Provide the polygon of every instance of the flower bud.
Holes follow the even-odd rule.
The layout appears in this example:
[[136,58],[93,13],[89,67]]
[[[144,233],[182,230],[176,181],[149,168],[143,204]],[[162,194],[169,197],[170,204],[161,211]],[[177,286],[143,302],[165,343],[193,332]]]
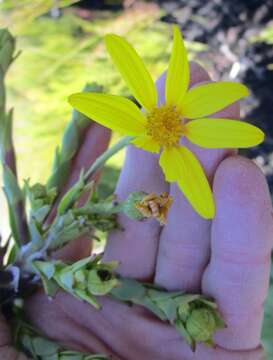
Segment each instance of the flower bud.
[[143,192],[134,192],[136,193],[131,193],[127,200],[123,205],[123,209],[126,215],[131,218],[137,220],[141,220],[149,218],[155,218],[161,225],[165,225],[167,221],[167,216],[168,212],[173,200],[171,196],[170,197],[168,193],[164,192],[160,194],[153,193],[147,194]]
[[118,280],[114,277],[112,273],[107,270],[101,269],[93,269],[88,271],[88,284],[87,282],[88,290],[89,292],[94,295],[105,295],[111,291],[118,284]]
[[216,329],[216,324],[213,312],[206,308],[199,308],[201,309],[196,309],[192,311],[186,323],[186,328],[188,332],[195,341],[208,342],[211,340],[215,329]]
[[147,193],[141,191],[139,192],[135,192],[131,193],[127,199],[123,204],[123,212],[131,219],[140,221],[141,220],[145,219],[146,217],[143,213],[136,208],[136,205],[140,203],[147,195]]

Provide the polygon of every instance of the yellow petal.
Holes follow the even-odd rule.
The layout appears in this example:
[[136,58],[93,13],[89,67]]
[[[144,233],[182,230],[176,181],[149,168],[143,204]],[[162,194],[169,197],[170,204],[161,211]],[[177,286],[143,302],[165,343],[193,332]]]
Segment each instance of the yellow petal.
[[214,113],[222,109],[240,99],[243,97],[248,96],[249,93],[247,87],[239,83],[231,82],[213,82],[211,83],[203,84],[196,87],[190,90],[185,96],[182,102],[181,107],[182,114],[187,118],[193,119],[203,117]]
[[180,161],[179,152],[177,148],[173,147],[165,147],[161,153],[159,163],[164,173],[166,181],[170,182],[174,182],[177,181],[180,176],[179,174],[179,170],[181,166]]
[[147,151],[154,153],[158,153],[160,150],[160,145],[157,143],[149,136],[143,135],[145,136],[139,136],[132,140],[131,141],[134,145]]
[[250,124],[239,121],[227,119],[217,119],[215,118],[211,119],[205,118],[188,122],[185,126],[185,136],[192,142],[202,147],[211,148],[242,148],[254,146],[260,143],[264,140],[264,133],[258,128]]
[[146,120],[143,114],[133,102],[125,98],[119,96],[102,94],[100,93],[77,93],[71,95],[68,100],[71,105],[77,110],[93,120],[108,128],[126,135],[134,136],[143,134],[145,131],[145,124]]
[[147,110],[150,110],[156,106],[157,102],[157,93],[155,85],[142,60],[132,46],[123,38],[113,34],[105,35],[105,41],[106,47],[115,65],[121,74],[130,90],[139,103]]
[[176,181],[181,190],[192,206],[203,218],[210,219],[214,217],[215,211],[215,205],[211,189],[203,169],[200,163],[190,150],[189,151],[186,147],[182,146],[181,147],[167,148],[163,150],[160,159],[160,163],[167,181]]
[[185,48],[183,39],[180,30],[178,26],[173,26],[173,45],[171,57],[167,73],[166,84],[166,103],[169,105],[173,105],[180,104],[188,88],[189,82],[189,66],[186,49]]

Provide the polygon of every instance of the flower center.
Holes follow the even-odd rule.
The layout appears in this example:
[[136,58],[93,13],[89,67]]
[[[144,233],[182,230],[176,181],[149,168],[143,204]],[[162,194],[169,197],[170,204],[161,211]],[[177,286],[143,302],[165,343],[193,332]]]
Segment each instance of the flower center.
[[161,105],[160,107],[154,108],[151,112],[147,114],[147,122],[146,126],[147,134],[153,138],[153,140],[162,146],[173,146],[178,144],[180,138],[183,133],[183,129],[182,118],[181,114],[177,111],[175,107],[171,105]]

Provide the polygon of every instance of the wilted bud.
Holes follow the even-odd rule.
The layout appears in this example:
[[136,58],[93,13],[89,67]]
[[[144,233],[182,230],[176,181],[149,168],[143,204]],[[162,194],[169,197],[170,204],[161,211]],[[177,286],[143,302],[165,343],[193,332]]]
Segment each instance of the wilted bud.
[[210,342],[212,339],[213,334],[216,328],[216,324],[214,315],[213,315],[212,311],[206,308],[199,308],[201,309],[196,309],[192,311],[186,323],[186,328],[191,337],[196,341],[206,342]]
[[7,29],[0,29],[0,64],[2,69],[5,74],[9,66],[13,60],[13,56],[15,49],[15,40]]
[[126,215],[131,218],[137,220],[142,220],[146,218],[154,218],[162,225],[166,225],[168,211],[172,203],[173,199],[165,192],[163,192],[159,195],[152,193],[148,194],[143,192],[135,192],[130,195],[124,204],[123,209]]

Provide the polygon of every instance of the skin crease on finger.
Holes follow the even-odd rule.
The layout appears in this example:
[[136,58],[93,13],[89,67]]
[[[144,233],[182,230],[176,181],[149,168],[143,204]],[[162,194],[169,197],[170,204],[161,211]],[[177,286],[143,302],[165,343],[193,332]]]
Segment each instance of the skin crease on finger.
[[[221,312],[225,315],[227,310],[235,314],[233,300],[225,301],[226,294],[238,291],[240,295],[250,296],[247,314],[252,319],[252,309],[258,309],[259,315],[251,324],[245,322],[243,330],[230,316],[226,317],[229,328],[217,333],[215,339],[219,347],[212,349],[198,345],[196,353],[192,354],[189,348],[172,327],[160,322],[144,310],[136,306],[130,307],[106,298],[100,299],[104,307],[99,312],[86,303],[82,303],[66,294],[60,293],[52,302],[39,292],[27,304],[27,310],[32,321],[48,336],[77,349],[89,352],[105,351],[114,353],[113,360],[148,360],[153,359],[166,360],[260,360],[264,357],[262,350],[258,348],[260,333],[260,320],[262,312],[262,304],[268,284],[268,266],[255,268],[250,272],[251,284],[249,290],[242,281],[240,289],[227,277],[231,273],[236,279],[236,271],[231,266],[224,267],[217,257],[221,248],[216,248],[218,243],[227,249],[226,244],[233,244],[235,252],[248,248],[249,232],[239,232],[236,236],[231,232],[242,225],[235,222],[238,218],[248,223],[250,217],[251,225],[251,261],[258,248],[261,257],[269,257],[271,247],[272,221],[270,213],[268,190],[263,176],[251,162],[234,156],[223,161],[217,169],[214,184],[217,211],[212,230],[211,260],[203,278],[203,290],[206,294],[214,296],[219,303]],[[129,222],[126,228],[127,234],[119,233],[110,238],[111,245],[107,251],[107,260],[119,258],[123,263],[119,270],[122,274],[144,278],[152,277],[155,267],[160,227],[153,221],[138,223]],[[135,150],[131,147],[128,151],[125,167],[118,186],[118,193],[121,198],[141,185],[144,191],[163,191],[167,185],[164,181],[155,157],[140,150]],[[247,279],[248,270],[244,273],[244,263],[237,269],[239,280]],[[234,338],[243,335],[241,348]],[[238,315],[245,306],[238,301],[236,305],[242,306],[238,310]],[[264,214],[258,218],[260,224],[254,221],[256,214]],[[242,175],[247,186],[238,182]],[[226,286],[221,289],[221,275]],[[224,233],[230,233],[230,238],[223,237]],[[141,174],[138,168],[141,160]],[[248,331],[251,339],[247,342]],[[177,217],[177,225],[182,218]],[[143,241],[142,237],[145,232],[146,237]]]

